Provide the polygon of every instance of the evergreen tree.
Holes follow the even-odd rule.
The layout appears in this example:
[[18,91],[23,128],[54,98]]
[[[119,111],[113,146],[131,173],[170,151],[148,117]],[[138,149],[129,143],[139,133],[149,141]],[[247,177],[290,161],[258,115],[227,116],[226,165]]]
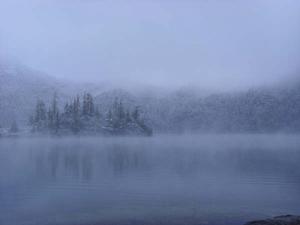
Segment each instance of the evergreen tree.
[[38,100],[36,105],[35,114],[35,115],[31,117],[31,121],[30,121],[33,128],[33,131],[41,131],[46,129],[46,118],[47,120],[46,112],[46,108],[45,104],[42,100]]
[[105,121],[106,123],[106,128],[110,131],[114,130],[113,129],[113,114],[111,109],[109,109],[107,113]]
[[49,108],[47,114],[47,122],[48,128],[47,126],[48,130],[52,130],[54,126],[53,127],[54,121],[54,116],[52,111],[51,108]]
[[89,93],[84,93],[83,98],[82,115],[85,116],[93,116],[95,112],[95,109],[92,95]]
[[60,115],[58,109],[54,116],[54,132],[57,133],[58,133],[58,132],[60,128]]
[[98,107],[95,107],[95,112],[93,118],[94,118],[93,121],[94,130],[97,132],[101,132],[102,124],[102,117]]
[[140,117],[140,114],[139,107],[135,107],[134,111],[132,113],[132,118],[136,121],[138,121]]
[[91,94],[87,93],[87,102],[88,114],[89,116],[93,116],[95,112],[95,110],[93,98]]
[[51,132],[58,133],[58,131],[60,127],[60,116],[58,107],[57,94],[58,93],[54,93],[52,102],[50,107],[48,111],[48,127]]
[[152,129],[145,124],[144,119],[143,121],[140,117],[140,112],[139,107],[135,107],[134,111],[132,113],[132,117],[136,124],[139,126],[143,133],[149,136],[151,136],[153,132]]
[[88,114],[88,102],[87,93],[84,93],[83,98],[82,110],[82,114],[83,116],[87,116]]
[[125,126],[125,112],[122,101],[120,101],[117,99],[115,99],[112,110],[111,111],[112,120],[111,120],[113,131],[116,134],[120,134],[124,132]]
[[101,118],[101,114],[97,106],[95,107],[92,95],[88,93],[84,93],[81,104],[80,98],[78,95],[73,99],[71,103],[66,103],[62,114],[60,114],[57,101],[57,96],[55,93],[47,114],[46,112],[46,106],[40,99],[37,103],[34,115],[30,117],[30,123],[32,126],[34,131],[46,131],[48,126],[48,132],[57,133],[61,130],[65,132],[71,131],[74,133],[85,132],[90,133],[101,132],[105,131],[115,135],[138,134],[149,134],[150,130],[140,117],[140,112],[138,106],[131,114],[129,109],[124,106],[123,102],[116,99],[109,109],[104,119]]
[[73,103],[71,111],[72,109],[72,115],[71,128],[74,133],[76,133],[80,132],[81,123],[80,118],[80,99],[78,95],[74,100]]
[[64,110],[61,116],[60,122],[62,127],[66,129],[70,129],[71,127],[71,122],[72,108],[70,104],[68,103],[66,103],[64,107]]

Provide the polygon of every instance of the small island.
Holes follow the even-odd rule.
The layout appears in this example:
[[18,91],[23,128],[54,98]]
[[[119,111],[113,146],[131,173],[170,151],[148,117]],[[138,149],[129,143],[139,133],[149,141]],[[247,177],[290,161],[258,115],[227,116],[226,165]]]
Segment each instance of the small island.
[[37,134],[51,134],[58,135],[79,134],[94,135],[98,134],[107,135],[135,135],[152,136],[152,129],[145,123],[138,106],[137,106],[132,109],[123,105],[123,101],[116,98],[111,106],[107,109],[101,110],[101,112],[94,102],[93,97],[90,93],[84,93],[82,98],[78,95],[70,102],[65,103],[62,113],[59,106],[57,94],[54,94],[51,104],[47,107],[43,100],[38,100],[34,111],[29,120],[29,124],[31,128],[31,132]]

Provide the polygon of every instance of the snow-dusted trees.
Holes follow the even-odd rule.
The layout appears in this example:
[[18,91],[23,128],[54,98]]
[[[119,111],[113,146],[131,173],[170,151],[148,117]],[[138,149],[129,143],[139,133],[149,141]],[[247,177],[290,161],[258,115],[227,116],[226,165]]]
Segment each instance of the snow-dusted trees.
[[51,104],[47,112],[45,103],[41,100],[38,100],[36,106],[34,113],[35,114],[30,117],[30,124],[32,127],[32,131],[35,132],[43,132],[50,131],[53,133],[57,133],[60,127],[60,115],[57,100],[57,96],[55,93]]
[[95,112],[95,108],[93,99],[92,95],[88,93],[84,93],[83,99],[82,114],[84,116],[94,116]]
[[[131,98],[125,95],[114,95],[110,92],[103,98],[97,98],[97,105],[91,94],[86,93],[81,97],[77,96],[63,107],[59,107],[56,95],[50,103],[49,111],[42,100],[38,101],[34,112],[31,118],[31,122],[33,130],[39,132],[45,131],[55,133],[59,132],[88,133],[99,133],[116,135],[125,134],[140,134],[149,135],[152,131],[147,125],[151,124],[158,132],[183,132],[187,131],[216,132],[250,132],[254,133],[283,131],[292,132],[300,132],[300,87],[291,90],[254,89],[238,93],[217,94],[205,96],[199,96],[195,94],[183,93],[172,95],[161,99],[151,98],[146,101],[142,97]],[[101,106],[100,111],[98,106]],[[141,107],[134,107],[138,105]]]
[[48,128],[51,132],[56,133],[57,133],[60,127],[60,115],[58,105],[57,98],[57,94],[55,93],[53,97],[51,105],[48,111]]
[[37,103],[35,112],[30,121],[34,132],[42,132],[46,131],[52,133],[66,133],[70,132],[75,133],[85,133],[90,134],[99,133],[113,135],[125,135],[129,134],[146,135],[151,135],[152,131],[143,121],[140,116],[140,112],[137,106],[131,113],[130,110],[123,105],[122,101],[115,100],[111,107],[110,106],[107,110],[106,116],[103,118],[98,108],[95,104],[92,95],[88,93],[84,93],[82,101],[78,95],[70,102],[65,104],[62,114],[60,113],[56,93],[54,96],[48,111],[47,114],[45,103],[39,100]]
[[34,132],[38,132],[45,131],[47,128],[47,120],[46,107],[45,103],[41,100],[38,100],[36,105],[34,115],[33,114],[30,118],[30,123]]
[[217,94],[200,97],[195,95],[191,96],[171,97],[166,99],[162,102],[155,102],[152,108],[160,113],[154,113],[150,115],[150,119],[152,120],[156,130],[170,132],[198,131],[203,132],[231,132],[236,133],[240,132],[261,133],[265,133],[281,131],[292,132],[300,132],[300,88],[292,90],[254,89],[238,93]]
[[131,114],[130,110],[125,108],[122,102],[117,99],[116,98],[112,106],[108,111],[106,118],[106,124],[104,128],[106,130],[110,133],[115,135],[126,134],[152,135],[152,129],[146,125],[142,119],[140,117],[140,112],[138,107],[135,108]]
[[71,130],[75,133],[81,132],[80,131],[81,127],[80,112],[81,107],[80,106],[80,99],[78,95],[73,101],[73,104],[71,104],[71,126],[66,128],[71,128]]

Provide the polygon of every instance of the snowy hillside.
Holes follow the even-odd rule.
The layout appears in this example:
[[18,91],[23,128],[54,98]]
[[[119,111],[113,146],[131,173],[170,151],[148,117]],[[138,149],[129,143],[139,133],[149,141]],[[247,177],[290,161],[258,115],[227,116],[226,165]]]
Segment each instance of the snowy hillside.
[[49,101],[54,92],[59,92],[62,98],[68,97],[67,85],[66,85],[51,77],[23,66],[12,63],[7,63],[0,62],[0,123],[2,126],[6,126],[10,124],[13,120],[16,120],[24,124],[25,124],[30,112],[31,112],[36,102],[39,98]]
[[207,96],[201,96],[188,90],[182,90],[173,92],[160,97],[144,94],[144,95],[127,92],[123,90],[117,90],[103,93],[96,98],[99,108],[106,110],[116,97],[121,100],[130,107],[139,106],[146,121],[157,132],[189,132],[193,131],[210,132],[275,132],[279,131],[294,132],[300,131],[300,89],[297,85],[293,85],[288,88],[283,87],[269,88],[260,88],[248,90],[237,93],[212,94]]
[[50,102],[55,92],[57,93],[59,107],[63,110],[63,104],[78,95],[82,96],[85,91],[90,93],[94,96],[95,104],[101,114],[105,116],[115,100],[121,101],[130,111],[138,107],[144,120],[148,124],[157,132],[183,132],[187,131],[220,132],[259,132],[290,131],[288,132],[300,131],[300,87],[299,82],[294,82],[293,85],[282,85],[281,87],[267,88],[259,88],[236,93],[231,93],[203,95],[196,91],[187,88],[174,91],[156,93],[150,90],[140,91],[128,91],[124,89],[115,89],[110,86],[106,86],[94,84],[77,84],[59,80],[49,76],[22,66],[10,63],[0,63],[0,125],[3,127],[9,127],[15,119],[21,125],[25,125],[28,121],[29,116],[34,110],[37,100],[40,99],[46,103]]

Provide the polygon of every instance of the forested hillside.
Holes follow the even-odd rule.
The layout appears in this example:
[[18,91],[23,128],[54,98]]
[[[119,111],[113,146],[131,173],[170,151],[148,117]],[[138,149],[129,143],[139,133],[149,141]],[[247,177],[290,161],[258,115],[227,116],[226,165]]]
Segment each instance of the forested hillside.
[[205,97],[186,96],[185,94],[178,95],[171,100],[167,98],[163,99],[155,108],[159,109],[161,113],[161,120],[167,122],[159,129],[177,131],[196,131],[237,132],[275,132],[280,131],[293,132],[300,131],[300,88],[292,88],[287,90],[281,89],[254,89],[239,93],[231,94],[218,94]]
[[[113,111],[117,111],[116,100],[126,115],[130,113],[130,117],[137,106],[144,123],[153,128],[153,132],[188,132],[192,131],[209,132],[300,132],[300,86],[298,80],[290,85],[283,85],[279,87],[259,88],[237,92],[201,95],[187,89],[176,91],[170,91],[160,95],[144,92],[129,91],[122,89],[113,89],[102,91],[94,87],[84,86],[80,87],[63,81],[59,81],[43,74],[35,72],[24,67],[13,67],[1,63],[0,68],[0,127],[10,127],[16,121],[19,127],[28,126],[29,117],[35,114],[38,101],[41,107],[45,107],[46,114],[49,110],[49,106],[53,103],[53,94],[57,93],[56,106],[60,113],[62,129],[77,130],[70,123],[70,109],[75,107],[74,97],[77,93],[82,99],[85,91],[93,94],[93,118],[84,114],[87,119],[81,122],[83,131],[92,130],[108,130],[113,126],[107,123],[107,117]],[[114,131],[114,133],[125,133],[125,127],[123,131]],[[40,124],[35,124],[35,129],[39,129]],[[102,122],[95,123],[95,119]],[[131,117],[126,119],[134,121]],[[84,105],[83,101],[80,106]]]

